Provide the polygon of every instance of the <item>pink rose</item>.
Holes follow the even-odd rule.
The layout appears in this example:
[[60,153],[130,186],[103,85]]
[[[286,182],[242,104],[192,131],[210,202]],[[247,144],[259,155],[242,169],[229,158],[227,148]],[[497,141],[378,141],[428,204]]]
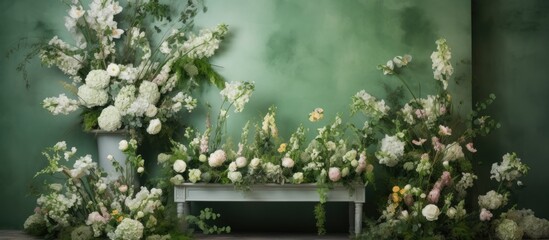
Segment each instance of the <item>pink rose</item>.
[[328,174],[331,181],[335,182],[341,179],[341,173],[340,169],[336,167],[333,167],[329,169],[329,173]]
[[431,190],[428,196],[428,201],[431,203],[437,203],[439,199],[440,195],[440,189],[434,188],[435,189]]
[[490,221],[493,216],[493,214],[488,210],[484,208],[482,208],[480,214],[479,218],[480,218],[481,221]]

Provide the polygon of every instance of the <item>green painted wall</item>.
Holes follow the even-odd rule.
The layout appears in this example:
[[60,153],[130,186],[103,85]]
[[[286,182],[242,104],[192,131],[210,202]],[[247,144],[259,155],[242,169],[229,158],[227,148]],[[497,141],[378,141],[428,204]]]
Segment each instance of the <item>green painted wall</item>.
[[[231,1],[211,0],[205,2],[209,10],[195,19],[198,26],[210,27],[222,22],[229,24],[231,32],[220,53],[213,61],[220,66],[219,72],[229,80],[256,81],[256,91],[245,111],[230,118],[229,129],[235,137],[246,119],[258,120],[272,104],[278,107],[278,123],[282,136],[287,136],[302,122],[313,130],[320,126],[307,123],[307,115],[314,108],[323,107],[329,120],[339,111],[346,118],[351,96],[363,88],[379,97],[384,97],[384,84],[397,85],[382,76],[375,66],[394,56],[408,53],[414,55],[414,65],[409,69],[414,73],[415,88],[420,84],[425,95],[433,84],[429,55],[434,49],[434,42],[438,37],[445,36],[452,47],[456,66],[456,81],[451,83],[455,98],[462,101],[461,111],[469,110],[471,95],[471,7],[469,1],[453,0],[433,0],[411,1],[389,0],[354,0],[338,1],[318,0],[300,1],[236,0]],[[0,228],[21,228],[25,217],[32,212],[34,201],[28,194],[33,174],[46,163],[40,155],[42,149],[64,139],[79,147],[81,153],[95,153],[96,149],[93,136],[80,132],[77,114],[55,118],[39,106],[43,98],[62,92],[61,86],[55,82],[64,77],[59,71],[41,68],[35,59],[30,67],[31,86],[28,90],[15,69],[23,55],[19,54],[12,58],[0,60],[0,108],[4,111],[0,118],[0,126],[4,126],[0,148],[4,158],[0,170],[1,192],[0,203]],[[66,35],[63,25],[64,6],[58,1],[18,0],[20,1],[0,1],[0,18],[4,24],[0,31],[0,53],[15,45],[21,37],[34,37],[42,35]],[[216,204],[224,219],[236,229],[270,231],[315,231],[311,204],[266,205]],[[328,207],[328,230],[346,231],[346,205],[339,204]],[[206,88],[200,97],[203,102],[209,101],[215,106],[219,104],[218,90]],[[145,152],[146,160],[154,161],[154,156],[163,146],[153,146]],[[199,109],[189,121],[202,125],[205,113]]]
[[502,123],[502,128],[487,138],[478,140],[479,154],[477,160],[486,163],[481,167],[488,172],[492,162],[501,161],[501,156],[507,152],[514,151],[531,167],[530,173],[523,181],[527,187],[517,192],[518,207],[531,208],[541,217],[549,218],[549,207],[546,203],[547,195],[546,189],[549,176],[546,172],[549,166],[549,142],[547,126],[549,119],[549,69],[547,65],[547,58],[549,38],[549,2],[542,0],[523,1],[497,0],[495,1],[473,1],[473,99],[481,100],[491,93],[496,94],[497,98],[491,109],[490,114]]

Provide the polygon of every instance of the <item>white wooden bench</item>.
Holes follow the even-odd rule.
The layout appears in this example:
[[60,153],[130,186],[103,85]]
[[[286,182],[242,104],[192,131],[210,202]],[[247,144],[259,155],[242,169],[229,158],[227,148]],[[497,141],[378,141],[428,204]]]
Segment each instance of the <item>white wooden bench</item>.
[[[245,191],[235,190],[234,186],[230,184],[185,183],[174,187],[174,196],[177,207],[177,211],[178,217],[183,217],[189,213],[189,202],[199,201],[218,202],[319,202],[320,198],[315,184],[273,184],[255,185],[251,186],[251,191]],[[361,233],[362,227],[362,211],[365,200],[365,187],[357,187],[352,191],[342,186],[336,186],[328,192],[326,202],[349,202],[349,216],[350,232],[354,232],[357,236]]]

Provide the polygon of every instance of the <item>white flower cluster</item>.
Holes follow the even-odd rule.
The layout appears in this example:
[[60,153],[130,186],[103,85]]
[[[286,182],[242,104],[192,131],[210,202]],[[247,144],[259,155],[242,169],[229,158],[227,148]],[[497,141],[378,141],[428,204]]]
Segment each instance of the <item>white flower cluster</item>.
[[197,104],[197,100],[190,96],[181,92],[177,93],[172,99],[174,103],[171,108],[172,112],[175,113],[179,112],[182,108],[182,106],[186,108],[188,112],[191,112],[196,108]]
[[498,239],[505,240],[521,240],[523,237],[524,233],[522,229],[513,221],[508,219],[503,219],[497,226],[495,230],[496,236]]
[[[443,115],[447,112],[445,100],[439,97],[431,95],[428,95],[427,98],[417,99],[418,104],[422,107],[419,109],[415,109],[415,111],[411,108],[403,109],[402,111],[405,116],[406,122],[412,125],[415,121],[411,120],[409,115],[411,111],[414,111],[415,118],[423,120],[431,128],[438,118]],[[416,100],[412,100],[414,103]]]
[[[71,46],[58,38],[57,35],[50,40],[48,44],[49,46],[47,50],[42,50],[40,53],[40,59],[46,66],[50,67],[53,65],[57,66],[62,72],[66,74],[70,77],[76,82],[80,82],[82,80],[78,75],[78,71],[82,68],[83,56],[78,54],[74,54],[78,49]],[[71,56],[67,55],[67,53],[71,53]]]
[[511,182],[516,180],[528,171],[528,167],[520,161],[522,160],[515,155],[517,154],[510,154],[508,153],[503,156],[503,160],[500,164],[496,163],[493,163],[490,173],[491,173],[491,179],[494,179],[499,182],[503,181],[507,181]]
[[125,205],[129,208],[132,213],[136,213],[137,216],[142,215],[151,214],[155,212],[155,210],[162,206],[160,199],[163,190],[159,189],[153,188],[149,191],[146,187],[141,187],[141,190],[136,194],[134,198],[132,198],[129,196],[124,200]]
[[478,203],[481,208],[484,208],[492,210],[497,209],[502,206],[504,206],[507,202],[507,196],[505,195],[500,194],[493,190],[491,190],[484,195],[480,195],[478,198]]
[[42,209],[46,211],[44,215],[47,222],[50,219],[54,221],[54,225],[58,224],[61,226],[65,227],[69,226],[69,220],[72,218],[69,212],[72,208],[77,206],[81,204],[82,200],[78,195],[74,194],[67,193],[66,195],[54,192],[47,195],[41,195],[37,200],[37,205]]
[[378,69],[383,71],[384,76],[385,75],[391,75],[395,73],[395,66],[398,68],[404,67],[410,63],[412,59],[412,55],[406,55],[402,56],[397,56],[390,60],[384,65],[378,65]]
[[143,236],[144,227],[142,223],[139,221],[129,218],[124,218],[113,233],[109,234],[109,238],[115,240],[138,240],[142,238]]
[[200,169],[190,169],[188,173],[189,177],[189,181],[193,183],[195,183],[201,180],[201,176],[202,172],[201,173]]
[[445,147],[444,154],[442,161],[454,161],[456,160],[464,157],[464,152],[463,154],[462,147],[456,142],[454,142]]
[[379,151],[374,155],[379,159],[379,163],[385,165],[389,167],[393,167],[399,162],[399,158],[404,155],[404,149],[405,143],[399,139],[396,135],[392,136],[385,135],[381,142],[381,146]]
[[232,81],[234,82],[226,83],[225,87],[220,93],[226,101],[227,101],[231,104],[233,104],[235,108],[234,112],[242,112],[244,108],[244,105],[248,102],[251,95],[255,87],[253,81],[252,83],[248,82],[236,81]]
[[440,39],[436,41],[437,46],[437,50],[431,54],[432,66],[434,77],[434,79],[441,81],[443,85],[443,89],[446,90],[448,85],[448,80],[453,73],[453,68],[450,62],[451,56],[450,48],[448,46],[445,39]]
[[351,109],[352,113],[357,113],[355,112],[361,111],[370,116],[378,119],[386,115],[390,108],[386,105],[384,100],[377,101],[377,99],[369,94],[365,90],[361,90],[361,91],[355,94],[352,98],[352,102]]
[[465,196],[467,192],[467,189],[473,186],[474,184],[474,180],[478,179],[478,177],[472,173],[462,173],[462,177],[458,183],[455,186],[456,189],[461,196]]
[[80,158],[74,163],[73,167],[74,168],[70,170],[70,174],[72,178],[80,178],[85,175],[89,175],[90,174],[90,170],[96,169],[97,167],[97,163],[92,160],[91,155],[90,156],[89,154],[85,156]]
[[193,59],[200,59],[206,57],[210,57],[214,54],[215,50],[219,48],[220,39],[226,34],[228,30],[226,25],[220,24],[213,30],[209,29],[205,29],[201,30],[198,36],[191,34],[188,39],[183,45],[183,51],[186,52],[189,57]]
[[54,115],[56,115],[61,114],[66,115],[78,109],[78,101],[71,99],[69,99],[65,94],[61,94],[57,97],[50,97],[43,100],[43,107],[49,111]]

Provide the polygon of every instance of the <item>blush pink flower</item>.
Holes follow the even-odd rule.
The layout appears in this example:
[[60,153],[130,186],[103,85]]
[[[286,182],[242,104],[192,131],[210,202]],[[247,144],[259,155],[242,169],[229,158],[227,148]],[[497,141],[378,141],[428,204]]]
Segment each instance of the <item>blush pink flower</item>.
[[432,143],[434,150],[438,152],[439,151],[443,150],[445,147],[445,145],[441,143],[440,142],[439,138],[437,137],[432,137]]
[[466,145],[467,150],[473,153],[476,153],[477,151],[478,150],[473,147],[473,143],[472,142],[467,144]]
[[482,208],[480,213],[479,217],[481,221],[490,221],[493,216],[493,214],[488,210],[484,208]]
[[440,195],[440,189],[434,188],[433,191],[432,189],[428,195],[428,201],[433,204],[438,202]]
[[331,167],[328,172],[329,178],[331,181],[335,182],[341,179],[341,172],[339,168],[335,167]]
[[419,146],[423,145],[426,141],[426,139],[420,138],[417,140],[412,140],[412,143],[415,145]]
[[446,171],[445,170],[442,174],[440,181],[441,181],[442,185],[442,187],[449,186],[452,184],[452,180],[450,172]]
[[450,136],[452,134],[452,130],[448,127],[441,125],[439,125],[439,131],[438,133],[443,136]]

